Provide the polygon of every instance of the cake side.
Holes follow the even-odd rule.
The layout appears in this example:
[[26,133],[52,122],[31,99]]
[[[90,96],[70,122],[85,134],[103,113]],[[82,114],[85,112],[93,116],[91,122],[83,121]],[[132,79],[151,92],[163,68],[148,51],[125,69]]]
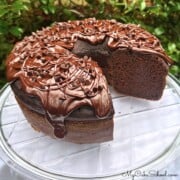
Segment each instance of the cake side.
[[114,125],[113,120],[113,109],[111,114],[107,117],[104,119],[99,119],[94,116],[94,114],[89,117],[87,113],[82,116],[81,110],[78,110],[78,116],[69,115],[64,121],[65,122],[64,126],[66,131],[64,136],[63,131],[63,130],[61,126],[60,127],[58,121],[52,122],[47,119],[46,115],[41,112],[37,112],[36,108],[37,106],[29,108],[26,103],[23,102],[19,95],[15,95],[16,99],[24,115],[35,131],[43,132],[43,133],[53,138],[62,138],[63,135],[63,140],[70,142],[81,144],[88,143],[98,143],[113,140],[113,129]]

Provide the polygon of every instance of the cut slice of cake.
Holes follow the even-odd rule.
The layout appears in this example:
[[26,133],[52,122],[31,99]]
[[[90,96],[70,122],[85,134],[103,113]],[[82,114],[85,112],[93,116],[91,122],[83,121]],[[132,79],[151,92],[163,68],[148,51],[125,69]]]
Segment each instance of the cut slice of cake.
[[11,84],[12,89],[21,108],[27,119],[36,130],[41,131],[53,137],[62,138],[65,140],[77,143],[92,143],[108,141],[113,139],[113,118],[114,112],[111,97],[108,88],[107,82],[115,88],[118,92],[137,97],[153,100],[158,100],[162,95],[166,82],[169,67],[172,61],[165,53],[158,39],[143,29],[136,25],[130,24],[122,24],[113,20],[98,20],[92,18],[79,21],[73,21],[56,23],[50,27],[45,28],[37,32],[17,43],[8,57],[6,62],[7,70],[7,77]]

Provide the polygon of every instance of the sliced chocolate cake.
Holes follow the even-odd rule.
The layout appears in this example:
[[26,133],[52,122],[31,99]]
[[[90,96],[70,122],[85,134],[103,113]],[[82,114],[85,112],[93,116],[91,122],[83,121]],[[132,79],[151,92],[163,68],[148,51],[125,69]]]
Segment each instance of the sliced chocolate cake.
[[111,97],[108,88],[107,82],[121,93],[137,97],[153,100],[157,100],[161,97],[165,84],[165,79],[168,72],[168,68],[172,61],[165,53],[160,44],[158,39],[138,26],[131,24],[122,24],[112,20],[97,20],[91,18],[80,21],[73,21],[56,23],[50,27],[37,32],[17,43],[7,59],[7,78],[11,83],[11,87],[24,114],[34,129],[41,131],[53,137],[62,138],[65,140],[77,143],[92,143],[108,141],[113,139],[113,114],[114,114]]

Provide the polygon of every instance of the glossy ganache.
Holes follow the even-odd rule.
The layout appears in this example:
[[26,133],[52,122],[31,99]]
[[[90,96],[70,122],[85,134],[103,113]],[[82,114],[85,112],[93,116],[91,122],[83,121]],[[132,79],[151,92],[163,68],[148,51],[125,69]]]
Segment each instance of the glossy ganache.
[[[56,45],[47,48],[33,49],[29,51],[25,50],[25,52],[32,52],[34,53],[26,54],[25,58],[21,53],[20,57],[13,58],[9,62],[9,66],[10,68],[12,64],[12,70],[9,68],[9,70],[12,74],[12,80],[15,78],[19,78],[22,84],[23,88],[27,93],[32,94],[38,96],[41,100],[42,104],[46,110],[46,117],[51,121],[58,121],[60,127],[61,125],[63,132],[64,121],[65,117],[69,115],[71,112],[79,107],[87,105],[92,106],[95,111],[95,113],[98,118],[102,118],[108,116],[112,104],[111,102],[106,80],[96,62],[91,61],[91,59],[86,56],[83,58],[78,58],[71,54],[65,49]],[[24,59],[22,60],[22,56]]]

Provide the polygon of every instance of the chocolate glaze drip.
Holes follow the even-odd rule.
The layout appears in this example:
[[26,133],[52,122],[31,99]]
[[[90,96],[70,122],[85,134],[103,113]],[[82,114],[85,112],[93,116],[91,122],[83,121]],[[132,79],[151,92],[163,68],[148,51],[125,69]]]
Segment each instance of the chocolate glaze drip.
[[54,130],[54,134],[61,138],[65,135],[66,131],[64,125],[64,118],[69,114],[75,109],[81,106],[88,105],[94,108],[96,115],[100,118],[104,118],[109,115],[109,113],[111,106],[111,101],[109,97],[109,93],[106,80],[96,62],[91,61],[91,59],[86,56],[82,58],[78,58],[71,53],[67,50],[61,47],[56,45],[56,46],[44,49],[35,49],[32,48],[30,52],[34,52],[34,54],[28,54],[22,62],[21,59],[22,57],[18,58],[11,55],[8,63],[8,75],[12,75],[8,79],[11,80],[18,78],[21,80],[23,88],[27,93],[31,94],[36,95],[40,98],[42,103],[44,107],[47,111],[46,116],[49,121],[54,127],[55,131]]
[[[86,56],[83,58],[79,58],[71,52],[77,40],[79,39],[87,41],[92,44],[102,43],[106,39],[108,39],[107,44],[111,51],[120,48],[124,48],[137,50],[158,54],[163,58],[166,63],[171,64],[172,62],[165,53],[162,48],[158,39],[138,26],[131,24],[125,25],[112,20],[96,20],[92,18],[81,21],[73,21],[56,23],[51,27],[49,27],[37,32],[17,43],[9,56],[7,60],[7,77],[9,81],[11,81],[19,78],[22,82],[23,88],[27,93],[40,97],[42,103],[47,112],[47,118],[55,128],[55,132],[59,129],[63,129],[61,137],[65,135],[64,118],[75,109],[83,105],[87,105],[93,107],[97,116],[100,118],[106,117],[110,109],[111,105],[109,98],[109,93],[106,80],[96,63]],[[57,118],[60,114],[61,118]],[[58,121],[58,127],[57,125],[56,121]]]

